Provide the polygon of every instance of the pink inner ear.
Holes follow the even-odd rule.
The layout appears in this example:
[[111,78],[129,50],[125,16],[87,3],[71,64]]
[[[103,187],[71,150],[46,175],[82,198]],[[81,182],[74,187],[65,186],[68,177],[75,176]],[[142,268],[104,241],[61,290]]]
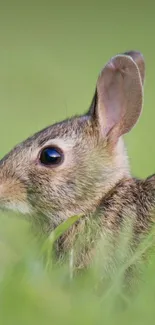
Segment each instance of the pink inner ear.
[[[123,95],[123,77],[119,70],[115,68],[114,64],[111,61],[108,66],[108,70],[105,76],[104,77],[105,81],[103,80],[99,84],[98,91],[100,100],[99,101],[99,105],[102,105],[102,109],[99,109],[99,118],[101,123],[103,127],[103,131],[104,135],[105,135],[119,122],[122,117],[124,113],[125,102],[125,98]],[[104,113],[103,111],[104,108]]]
[[113,58],[105,67],[102,71],[97,83],[97,92],[98,104],[96,108],[100,126],[101,132],[105,136],[114,127],[116,131],[115,133],[116,137],[118,137],[123,134],[128,132],[136,123],[141,112],[142,106],[142,86],[140,74],[137,66],[131,57],[122,55]]

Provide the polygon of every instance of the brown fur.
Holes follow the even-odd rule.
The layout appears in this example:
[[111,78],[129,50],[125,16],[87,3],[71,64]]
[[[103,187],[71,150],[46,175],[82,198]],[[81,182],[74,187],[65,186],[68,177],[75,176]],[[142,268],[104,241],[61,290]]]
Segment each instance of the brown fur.
[[[93,227],[92,237],[81,248],[80,258],[76,263],[78,267],[82,267],[90,263],[93,253],[95,240],[101,237],[108,237],[112,239],[114,246],[121,229],[131,221],[133,226],[133,242],[137,241],[143,233],[147,233],[154,221],[153,216],[155,205],[155,175],[145,180],[138,180],[131,177],[126,152],[122,138],[123,134],[127,132],[135,125],[141,112],[143,99],[143,86],[145,67],[142,55],[138,52],[129,52],[112,58],[102,71],[99,77],[95,94],[89,112],[83,116],[77,116],[42,130],[18,145],[0,161],[0,207],[14,209],[30,215],[34,220],[39,222],[44,231],[49,232],[64,220],[75,214],[85,214],[67,233],[63,235],[57,243],[57,251],[61,256],[61,252],[68,252],[74,245],[79,234],[85,235],[85,230]],[[61,165],[53,168],[41,165],[39,158],[39,154],[42,148],[55,145],[61,148],[65,158]]]

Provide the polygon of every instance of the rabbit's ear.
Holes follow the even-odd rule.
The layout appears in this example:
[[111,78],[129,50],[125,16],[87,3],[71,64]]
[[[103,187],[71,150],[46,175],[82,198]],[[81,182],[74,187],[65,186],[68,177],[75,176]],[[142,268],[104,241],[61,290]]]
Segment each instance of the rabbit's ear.
[[99,125],[100,133],[104,136],[112,136],[117,141],[118,137],[130,131],[137,121],[140,115],[142,109],[143,97],[142,85],[140,73],[137,65],[131,57],[126,55],[117,55],[110,60],[101,72],[97,82],[96,90],[91,106],[89,113],[94,121]]
[[143,53],[141,53],[137,51],[131,51],[124,53],[124,55],[128,55],[128,56],[132,57],[132,58],[135,62],[137,65],[138,66],[141,77],[142,85],[144,84],[145,74],[145,63],[144,58],[142,54]]

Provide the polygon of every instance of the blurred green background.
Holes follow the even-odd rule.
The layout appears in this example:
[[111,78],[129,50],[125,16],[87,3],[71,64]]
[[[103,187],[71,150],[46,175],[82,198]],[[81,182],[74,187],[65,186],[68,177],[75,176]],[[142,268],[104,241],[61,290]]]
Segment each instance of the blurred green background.
[[76,113],[82,113],[89,107],[98,74],[103,65],[108,61],[110,57],[118,53],[133,49],[141,51],[145,57],[147,70],[145,86],[145,99],[143,113],[139,122],[130,134],[126,136],[126,140],[133,174],[139,177],[144,177],[155,172],[155,151],[154,147],[155,128],[154,124],[155,113],[154,76],[155,68],[154,51],[155,47],[154,40],[155,21],[154,17],[155,5],[152,1],[87,1],[58,1],[6,1],[0,3],[0,149],[0,158],[14,145],[38,130],[57,121]]

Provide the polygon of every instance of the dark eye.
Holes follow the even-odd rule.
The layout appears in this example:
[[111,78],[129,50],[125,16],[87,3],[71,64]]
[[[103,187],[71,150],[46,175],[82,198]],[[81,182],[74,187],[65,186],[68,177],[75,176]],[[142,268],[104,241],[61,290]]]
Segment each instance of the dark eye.
[[61,164],[63,160],[63,155],[62,151],[58,148],[54,147],[48,147],[43,149],[40,155],[40,162],[45,165],[50,165],[52,166]]

